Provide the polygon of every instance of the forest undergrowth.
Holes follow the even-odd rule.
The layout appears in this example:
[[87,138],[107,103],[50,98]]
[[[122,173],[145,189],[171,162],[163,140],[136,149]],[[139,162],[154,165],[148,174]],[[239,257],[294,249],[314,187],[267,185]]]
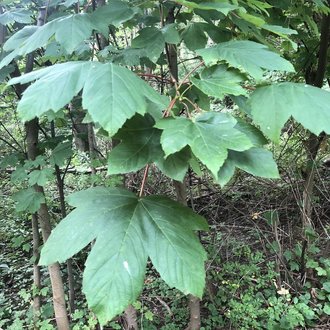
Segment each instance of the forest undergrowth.
[[[212,184],[208,177],[189,174],[187,178],[188,205],[208,220],[211,230],[201,235],[201,240],[208,253],[208,260],[206,264],[207,284],[201,306],[202,329],[330,329],[330,244],[329,240],[330,224],[330,199],[329,190],[330,174],[327,166],[320,166],[314,199],[315,228],[308,228],[308,244],[301,239],[300,182],[299,175],[292,172],[280,180],[271,181],[254,178],[239,173],[223,190]],[[7,175],[1,174],[1,188],[2,202],[0,206],[0,242],[1,246],[0,275],[0,324],[2,329],[28,329],[32,318],[31,304],[35,290],[32,286],[32,270],[30,220],[14,213],[14,203],[10,197],[14,192]],[[138,312],[140,328],[148,330],[159,329],[184,329],[189,317],[187,298],[177,290],[167,287],[150,264],[145,281],[145,288],[140,298],[134,305]],[[85,300],[82,296],[77,299],[77,308],[71,315],[75,329],[95,329],[97,323],[93,314],[87,309]],[[40,292],[43,298],[41,329],[54,329],[52,305],[48,297],[50,286],[46,269],[42,269],[43,275],[43,286]],[[167,178],[161,175],[155,168],[151,168],[149,180],[145,188],[146,194],[163,194],[170,195],[175,193]],[[73,259],[75,285],[78,293],[81,287],[81,280],[87,248]],[[67,190],[83,188],[93,180],[90,175],[78,176],[68,173]],[[126,185],[133,191],[139,186],[143,173],[126,176]],[[124,329],[124,319],[119,317],[103,329]],[[50,201],[52,217],[58,221],[60,216],[56,199]],[[110,186],[116,184],[116,179],[105,179],[105,173],[100,173],[95,176]],[[56,188],[48,186],[49,194],[56,197]],[[62,267],[64,275],[66,270]]]

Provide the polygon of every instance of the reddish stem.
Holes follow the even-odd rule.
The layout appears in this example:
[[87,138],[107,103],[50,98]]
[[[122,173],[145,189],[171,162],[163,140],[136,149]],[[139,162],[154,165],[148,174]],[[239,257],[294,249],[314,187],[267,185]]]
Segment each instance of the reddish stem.
[[143,177],[140,190],[139,195],[140,199],[141,198],[143,194],[144,188],[148,175],[148,173],[150,165],[148,163],[145,168]]

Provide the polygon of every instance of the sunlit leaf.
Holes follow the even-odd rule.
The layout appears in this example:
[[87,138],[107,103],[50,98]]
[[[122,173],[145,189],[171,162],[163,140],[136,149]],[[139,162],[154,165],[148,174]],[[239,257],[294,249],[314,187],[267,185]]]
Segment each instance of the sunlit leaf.
[[221,43],[215,46],[205,49],[200,49],[196,52],[201,55],[207,65],[213,64],[219,61],[226,61],[229,65],[239,69],[247,73],[253,77],[259,79],[262,77],[264,70],[277,70],[281,71],[294,72],[294,69],[291,63],[283,58],[278,54],[271,51],[265,46],[261,44],[246,40],[234,40],[227,42]]

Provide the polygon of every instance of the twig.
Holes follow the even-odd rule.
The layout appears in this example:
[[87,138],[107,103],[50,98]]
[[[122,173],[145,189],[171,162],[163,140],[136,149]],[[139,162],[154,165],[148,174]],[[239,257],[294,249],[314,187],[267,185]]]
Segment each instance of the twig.
[[140,189],[139,196],[140,197],[142,197],[144,189],[145,184],[147,179],[150,166],[148,163],[145,168],[143,177]]

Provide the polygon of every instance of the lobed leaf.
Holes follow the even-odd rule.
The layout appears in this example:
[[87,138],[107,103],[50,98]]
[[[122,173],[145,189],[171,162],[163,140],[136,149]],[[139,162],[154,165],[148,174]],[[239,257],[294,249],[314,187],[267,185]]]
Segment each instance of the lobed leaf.
[[39,192],[35,191],[34,187],[29,187],[29,188],[21,190],[14,195],[13,198],[17,203],[16,206],[16,211],[19,212],[24,212],[22,211],[33,213],[37,212],[39,209],[41,204],[45,202],[45,199],[43,194]]
[[191,293],[201,298],[205,282],[204,262],[206,258],[206,254],[194,233],[195,230],[207,230],[208,226],[203,218],[196,214],[190,209],[165,197],[151,196],[139,199],[132,193],[126,190],[117,188],[105,188],[97,187],[78,192],[71,195],[68,200],[71,205],[76,207],[52,232],[41,252],[40,264],[49,264],[59,261],[64,261],[83,248],[90,242],[97,239],[87,260],[84,273],[83,288],[89,305],[96,314],[102,325],[123,311],[127,305],[135,301],[142,289],[147,257],[149,255],[157,271],[168,284],[177,288],[185,293]]
[[283,58],[278,54],[271,51],[264,45],[254,42],[246,40],[234,40],[227,42],[221,43],[215,46],[205,49],[200,49],[196,51],[204,60],[207,65],[213,64],[219,61],[226,61],[231,66],[239,69],[257,79],[261,79],[264,70],[277,70],[281,71],[294,72],[294,69],[291,63]]
[[161,144],[166,156],[179,151],[189,144],[193,153],[210,171],[216,177],[219,170],[228,156],[228,149],[240,151],[246,150],[252,147],[252,143],[248,137],[242,132],[235,128],[236,120],[227,114],[211,112],[201,114],[196,117],[194,121],[186,118],[166,119],[157,122],[156,127],[162,129]]
[[49,110],[58,111],[68,103],[76,95],[83,89],[82,98],[83,107],[87,109],[94,122],[98,122],[111,135],[115,134],[124,123],[136,113],[144,113],[149,110],[150,104],[152,104],[153,109],[161,109],[166,107],[166,102],[167,98],[159,95],[155,90],[129,70],[111,63],[87,62],[77,61],[59,64],[24,75],[10,80],[9,84],[26,83],[36,79],[38,80],[28,87],[24,93],[22,98],[18,105],[18,111],[22,119],[26,121],[33,119],[36,116],[40,116]]
[[244,77],[238,72],[234,70],[228,70],[227,66],[223,65],[219,65],[217,66],[213,66],[209,68],[204,69],[200,74],[200,79],[195,78],[191,78],[191,82],[198,88],[207,95],[216,97],[220,99],[229,94],[234,95],[246,95],[246,91],[245,91],[240,84],[244,81]]
[[253,148],[240,152],[230,150],[227,159],[224,164],[219,171],[217,177],[217,182],[222,186],[226,185],[234,174],[236,167],[246,172],[256,176],[267,178],[271,178],[275,179],[280,177],[279,174],[276,163],[273,158],[271,152],[262,148],[253,147]]
[[285,123],[291,116],[313,133],[317,135],[323,132],[330,133],[330,92],[308,85],[287,82],[261,87],[254,91],[249,99],[248,104],[252,109],[252,116],[255,123],[259,125],[264,134],[273,141],[279,142],[281,130]]

